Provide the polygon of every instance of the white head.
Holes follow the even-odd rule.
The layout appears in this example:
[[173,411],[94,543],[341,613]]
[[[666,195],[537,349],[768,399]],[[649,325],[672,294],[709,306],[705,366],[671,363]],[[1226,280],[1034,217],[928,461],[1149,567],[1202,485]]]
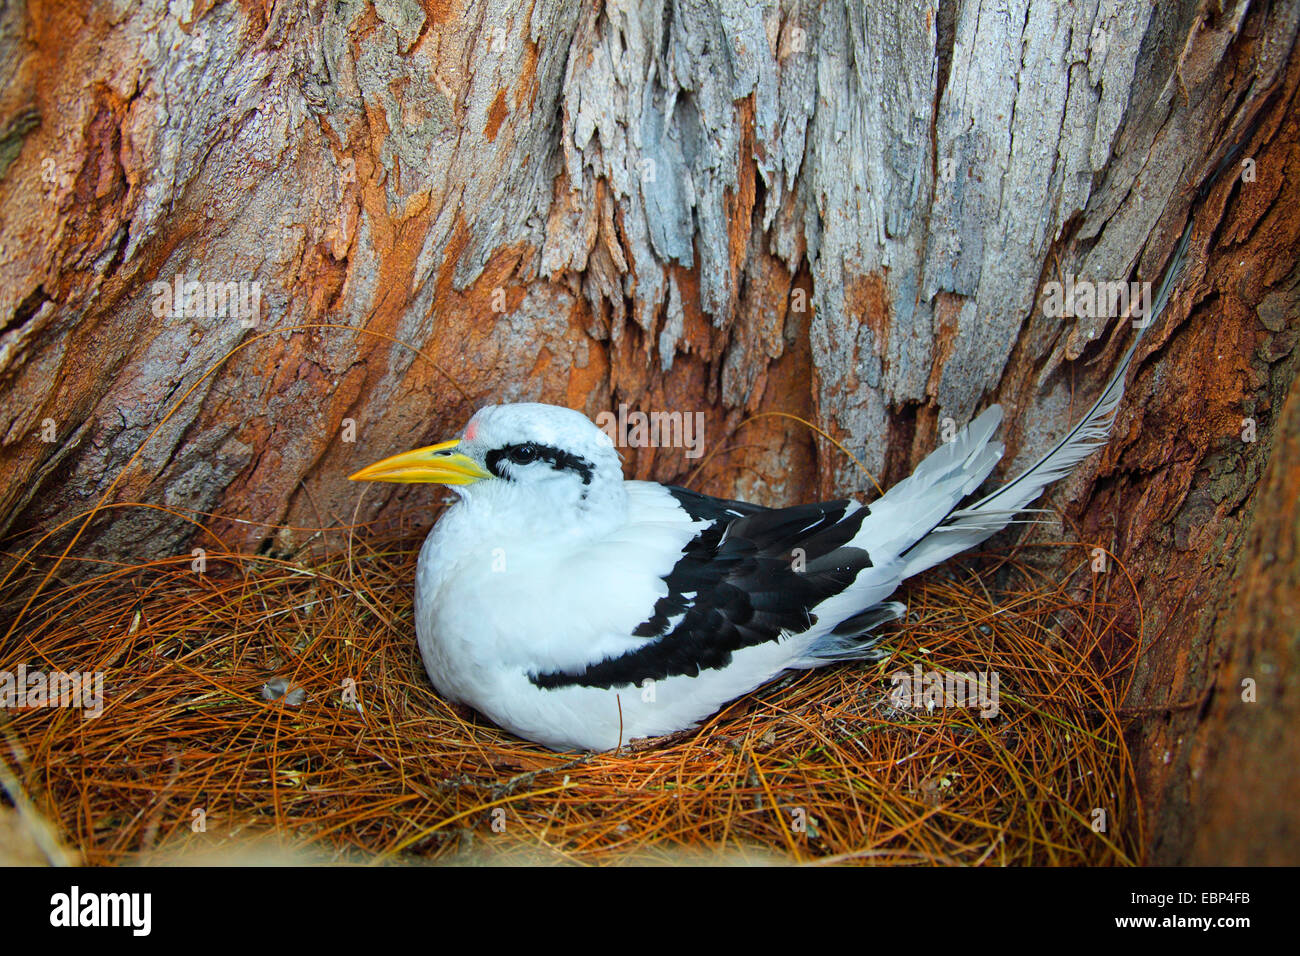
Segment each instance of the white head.
[[620,460],[611,438],[578,411],[537,402],[486,406],[471,417],[460,438],[387,458],[351,476],[351,480],[442,483],[451,486],[463,499],[530,525],[560,524],[571,527],[621,516],[627,502]]

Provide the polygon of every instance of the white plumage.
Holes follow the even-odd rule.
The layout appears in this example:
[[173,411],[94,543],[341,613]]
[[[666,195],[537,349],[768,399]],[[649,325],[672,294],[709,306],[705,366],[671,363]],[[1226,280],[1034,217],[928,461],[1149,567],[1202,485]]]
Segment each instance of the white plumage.
[[[903,580],[989,538],[1105,440],[1118,406],[1135,341],[1099,399],[1078,424],[1030,468],[972,505],[958,506],[986,480],[1004,452],[992,439],[1002,412],[994,405],[920,463],[912,474],[866,507],[850,500],[774,509],[717,499],[649,482],[625,480],[612,440],[579,412],[541,404],[492,405],[473,415],[460,439],[388,458],[352,476],[358,480],[431,481],[452,485],[461,497],[438,521],[419,554],[415,612],[419,646],[431,680],[444,696],[470,705],[517,735],[557,749],[609,750],[629,741],[692,728],[726,704],[786,671],[873,655],[873,629],[902,613],[903,605],[886,601]],[[1185,232],[1150,319],[1163,307],[1187,242]]]

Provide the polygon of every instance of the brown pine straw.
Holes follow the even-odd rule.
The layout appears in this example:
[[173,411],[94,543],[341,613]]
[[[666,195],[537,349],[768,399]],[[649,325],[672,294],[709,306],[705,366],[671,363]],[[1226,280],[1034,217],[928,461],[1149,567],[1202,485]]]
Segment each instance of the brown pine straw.
[[[413,638],[411,591],[419,537],[345,528],[291,530],[324,543],[318,555],[302,561],[208,549],[206,573],[192,571],[190,554],[135,565],[67,556],[85,578],[53,577],[21,615],[0,656],[0,667],[105,673],[105,708],[98,719],[71,709],[33,708],[5,713],[3,757],[32,802],[87,864],[186,858],[269,832],[316,859],[378,862],[462,858],[588,863],[716,858],[821,863],[1124,864],[1138,862],[1141,816],[1118,709],[1136,642],[1115,623],[1126,580],[1120,567],[1093,575],[1089,547],[1059,542],[1078,565],[1070,575],[1047,576],[1024,548],[998,559],[963,559],[908,584],[909,615],[886,631],[887,661],[840,665],[784,679],[732,704],[695,734],[604,755],[560,755],[516,738],[437,698],[424,673]],[[972,708],[901,709],[891,705],[889,674],[922,670],[998,672],[1001,712],[985,720]],[[59,552],[51,548],[33,553],[0,593],[0,620],[19,613]],[[302,703],[265,699],[261,688],[277,676],[306,693]],[[1097,809],[1105,811],[1105,832],[1093,829]],[[201,808],[207,832],[193,832]]]

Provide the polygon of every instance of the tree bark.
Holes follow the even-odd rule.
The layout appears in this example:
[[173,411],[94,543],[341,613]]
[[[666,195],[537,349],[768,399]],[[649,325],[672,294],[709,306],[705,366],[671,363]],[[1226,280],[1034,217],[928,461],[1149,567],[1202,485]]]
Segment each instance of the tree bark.
[[[564,0],[321,0],[76,3],[0,1],[0,523],[14,548],[101,500],[164,506],[109,510],[77,542],[78,556],[129,561],[185,552],[199,542],[296,554],[321,526],[351,523],[358,492],[344,477],[369,460],[453,434],[478,404],[538,399],[596,412],[617,407],[705,412],[711,458],[696,487],[771,504],[872,490],[851,462],[786,418],[765,417],[731,434],[749,415],[778,411],[818,422],[887,485],[988,402],[1007,408],[1005,474],[1033,460],[1097,392],[1133,332],[1110,316],[1061,320],[1040,309],[1047,282],[1157,280],[1189,215],[1196,215],[1187,269],[1169,311],[1144,340],[1112,443],[1051,496],[1080,535],[1117,555],[1137,585],[1126,614],[1146,635],[1131,700],[1152,859],[1175,862],[1209,852],[1184,819],[1193,801],[1210,821],[1230,799],[1195,782],[1212,758],[1221,780],[1234,766],[1214,745],[1228,728],[1257,742],[1272,732],[1206,690],[1236,677],[1248,606],[1231,604],[1234,570],[1243,575],[1239,603],[1257,599],[1258,547],[1295,465],[1270,458],[1300,354],[1297,4],[971,1],[941,3]],[[257,285],[256,326],[232,316],[177,315],[158,304],[176,280]],[[629,475],[681,481],[698,465],[674,448],[628,451]],[[1296,665],[1297,645],[1256,634],[1276,652],[1277,670],[1254,676],[1286,715],[1282,672]],[[419,491],[382,489],[366,495],[357,520],[372,520]],[[1197,198],[1234,142],[1233,167]]]

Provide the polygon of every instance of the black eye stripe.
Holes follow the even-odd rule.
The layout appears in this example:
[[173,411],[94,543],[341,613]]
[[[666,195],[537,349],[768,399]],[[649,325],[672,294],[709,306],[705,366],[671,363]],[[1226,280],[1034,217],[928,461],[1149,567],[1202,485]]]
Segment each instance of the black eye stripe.
[[[507,462],[520,465],[537,461],[546,462],[556,471],[572,471],[581,477],[584,484],[590,484],[594,475],[594,466],[587,459],[552,446],[531,442],[510,444],[488,452],[485,457],[485,463],[489,472],[501,479],[510,480],[512,476],[501,466]],[[531,450],[532,454],[525,453],[525,449]]]

